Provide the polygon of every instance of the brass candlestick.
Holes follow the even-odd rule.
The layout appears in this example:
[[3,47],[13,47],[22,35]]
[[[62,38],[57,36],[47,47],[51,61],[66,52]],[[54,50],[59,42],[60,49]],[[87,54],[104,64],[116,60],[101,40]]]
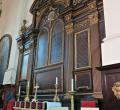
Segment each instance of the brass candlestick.
[[76,93],[76,91],[69,91],[69,93],[71,97],[71,110],[74,110],[74,97]]
[[37,83],[35,87],[34,86],[35,90],[35,94],[34,97],[32,101],[35,102],[39,101],[37,99],[37,91],[39,87]]
[[19,100],[20,94],[17,94],[17,100],[19,103]]
[[30,98],[29,100],[29,81],[28,84],[26,88],[26,96],[24,100],[26,101],[24,102],[29,102]]
[[55,84],[55,95],[53,99],[53,101],[58,102],[60,101],[58,94],[58,84]]

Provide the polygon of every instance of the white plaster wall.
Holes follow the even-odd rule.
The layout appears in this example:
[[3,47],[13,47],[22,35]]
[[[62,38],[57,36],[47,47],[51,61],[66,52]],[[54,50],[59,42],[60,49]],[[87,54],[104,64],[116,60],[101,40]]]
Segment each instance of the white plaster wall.
[[105,25],[106,33],[106,38],[105,38],[103,43],[102,44],[102,63],[103,65],[107,65],[111,64],[120,63],[120,50],[119,52],[120,44],[120,13],[119,15],[120,11],[119,13],[120,9],[120,0],[114,1],[116,0],[103,0],[104,8]]
[[0,38],[5,34],[10,34],[12,37],[12,45],[10,57],[8,69],[5,73],[3,84],[12,84],[10,83],[14,84],[15,83],[16,75],[17,65],[19,53],[17,46],[16,38],[19,36],[18,33],[22,24],[23,19],[29,20],[28,21],[28,25],[30,25],[32,21],[32,16],[29,12],[30,6],[32,5],[33,1],[34,0],[3,0],[3,12],[1,17],[0,18]]

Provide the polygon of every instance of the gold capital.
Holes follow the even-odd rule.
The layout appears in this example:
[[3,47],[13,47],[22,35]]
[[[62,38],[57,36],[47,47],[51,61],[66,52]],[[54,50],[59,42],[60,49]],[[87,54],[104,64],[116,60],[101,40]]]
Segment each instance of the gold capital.
[[72,14],[70,13],[65,16],[65,21],[68,22],[71,20],[72,16]]
[[71,24],[67,24],[65,27],[66,33],[69,34],[73,32],[73,23],[69,23]]
[[96,1],[92,1],[94,2],[89,3],[88,6],[90,10],[92,10],[96,8]]
[[97,23],[98,23],[98,12],[96,12],[88,16],[90,24],[93,25]]

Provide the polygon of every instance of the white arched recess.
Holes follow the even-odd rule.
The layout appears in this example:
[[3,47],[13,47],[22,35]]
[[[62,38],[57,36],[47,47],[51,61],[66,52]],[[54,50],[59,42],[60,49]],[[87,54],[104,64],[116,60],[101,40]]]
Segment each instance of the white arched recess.
[[103,65],[108,65],[118,63],[120,63],[120,50],[119,52],[120,44],[120,16],[119,12],[120,8],[119,3],[120,5],[120,0],[115,1],[113,0],[103,0],[104,8],[104,13],[105,23],[106,37],[103,41],[102,45],[101,43],[102,47],[102,61]]
[[6,34],[10,34],[12,37],[12,44],[10,56],[8,69],[7,70],[5,73],[3,84],[3,85],[10,84],[15,84],[16,77],[17,67],[19,52],[18,50],[16,38],[19,37],[19,31],[22,24],[23,19],[26,19],[27,21],[27,25],[30,25],[32,21],[32,16],[29,11],[30,8],[33,2],[33,0],[3,0],[2,13],[1,17],[0,18],[0,37],[5,35]]

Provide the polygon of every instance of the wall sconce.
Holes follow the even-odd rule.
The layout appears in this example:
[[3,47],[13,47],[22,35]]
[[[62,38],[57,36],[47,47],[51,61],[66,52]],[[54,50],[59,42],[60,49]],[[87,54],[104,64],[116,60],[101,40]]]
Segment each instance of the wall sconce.
[[113,93],[114,91],[114,95],[118,98],[116,99],[120,99],[120,81],[119,81],[115,83],[114,84],[112,88]]

